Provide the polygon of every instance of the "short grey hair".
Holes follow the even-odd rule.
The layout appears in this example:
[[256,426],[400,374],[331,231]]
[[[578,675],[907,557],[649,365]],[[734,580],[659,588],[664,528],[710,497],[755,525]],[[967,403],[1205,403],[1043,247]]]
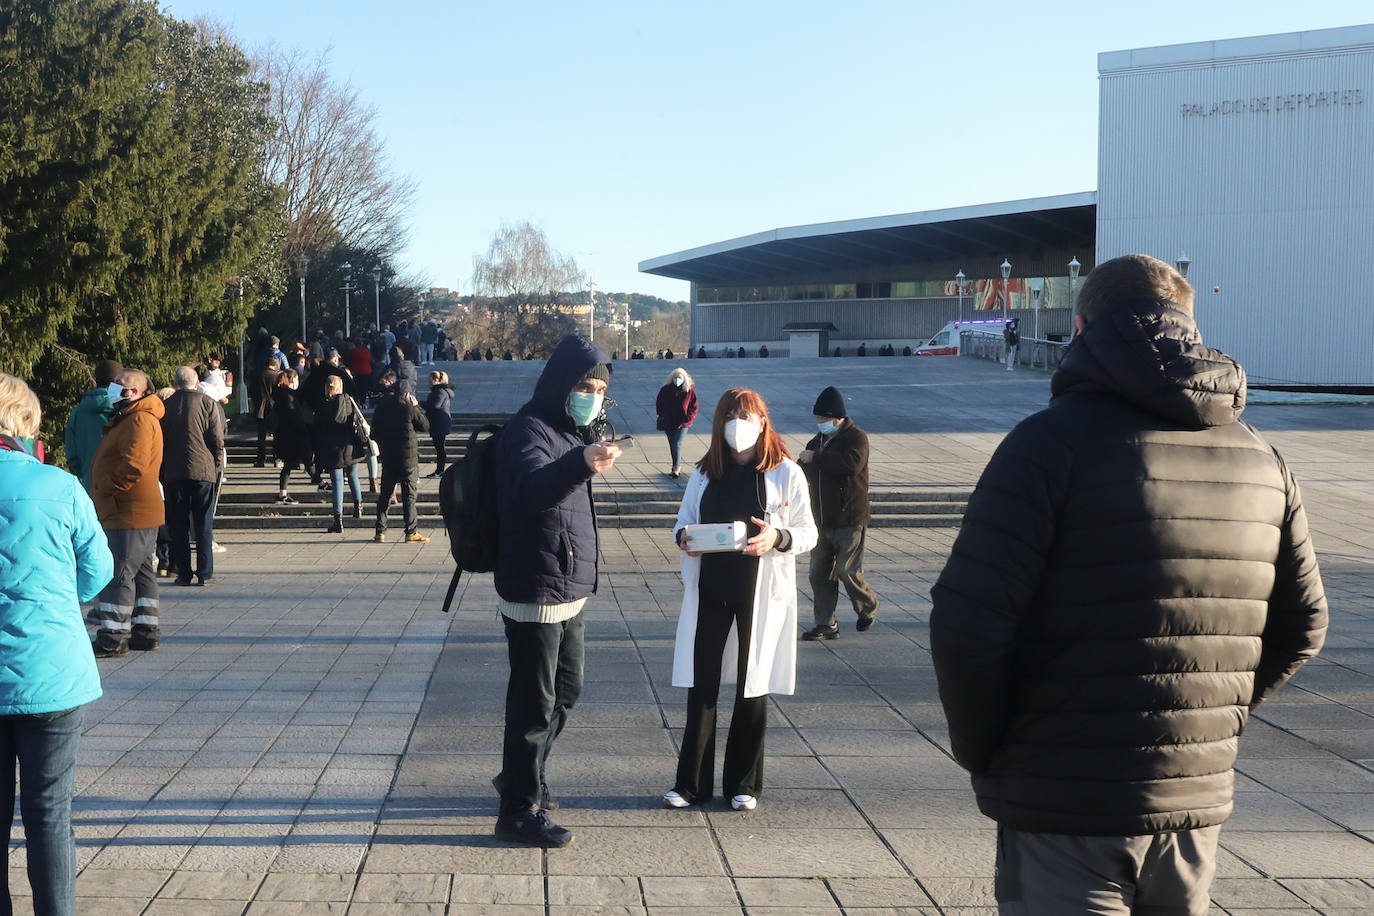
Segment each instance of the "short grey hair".
[[41,408],[37,396],[24,381],[16,377],[0,373],[0,433],[13,437],[31,438],[37,434],[41,421]]
[[174,375],[175,387],[180,390],[191,390],[196,388],[199,383],[199,378],[194,368],[186,366],[177,369]]

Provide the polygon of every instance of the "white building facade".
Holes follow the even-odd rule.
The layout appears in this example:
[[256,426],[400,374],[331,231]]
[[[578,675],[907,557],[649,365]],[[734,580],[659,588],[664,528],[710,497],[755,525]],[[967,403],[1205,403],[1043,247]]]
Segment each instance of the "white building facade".
[[1237,357],[1255,383],[1374,384],[1374,129],[1374,25],[1099,54],[1100,116],[1096,262],[1139,250],[1173,262],[1184,254],[1191,261],[1188,278],[1197,291],[1196,313],[1205,341]]

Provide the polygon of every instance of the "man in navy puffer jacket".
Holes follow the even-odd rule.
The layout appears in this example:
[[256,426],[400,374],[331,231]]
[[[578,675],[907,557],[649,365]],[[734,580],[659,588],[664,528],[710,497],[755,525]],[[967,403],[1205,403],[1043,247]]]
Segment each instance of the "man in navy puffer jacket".
[[609,378],[606,354],[585,338],[570,335],[559,344],[540,376],[533,396],[505,426],[498,449],[498,505],[500,521],[500,550],[494,577],[508,645],[510,678],[507,692],[502,772],[492,781],[502,798],[495,833],[500,839],[546,847],[567,846],[572,832],[553,824],[546,813],[556,807],[545,782],[545,767],[552,746],[580,692],[583,673],[583,605],[596,590],[598,542],[590,485],[592,476],[610,470],[621,451],[617,445],[588,442],[587,426],[599,413]]
[[1249,714],[1321,648],[1328,622],[1325,596],[1297,485],[1277,452],[1239,416],[1245,405],[1245,372],[1229,356],[1204,346],[1192,316],[1193,291],[1174,269],[1153,258],[1132,254],[1099,264],[1081,288],[1075,320],[1080,331],[1053,377],[1051,405],[1012,429],[993,455],[972,497],[950,557],[932,593],[931,645],[954,756],[971,774],[980,810],[998,823],[996,895],[1003,914],[1207,913],[1220,826],[1231,813],[1238,738]]

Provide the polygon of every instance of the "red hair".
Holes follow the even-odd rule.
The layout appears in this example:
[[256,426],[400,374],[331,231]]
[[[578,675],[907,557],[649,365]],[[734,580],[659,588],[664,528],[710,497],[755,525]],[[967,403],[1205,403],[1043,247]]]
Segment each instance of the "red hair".
[[724,428],[729,414],[737,411],[747,413],[763,421],[760,437],[756,446],[757,459],[756,468],[765,472],[774,469],[786,458],[792,457],[785,444],[775,431],[768,414],[766,404],[758,392],[745,388],[733,388],[725,391],[716,406],[712,424],[710,445],[707,452],[696,465],[710,479],[720,479],[724,474],[728,447],[724,440]]

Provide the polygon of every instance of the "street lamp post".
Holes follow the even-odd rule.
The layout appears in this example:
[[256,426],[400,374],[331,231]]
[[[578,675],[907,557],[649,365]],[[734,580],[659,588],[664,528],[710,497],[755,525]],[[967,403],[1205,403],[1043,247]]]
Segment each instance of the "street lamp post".
[[[246,416],[248,412],[249,406],[247,395],[246,381],[248,377],[245,364],[244,345],[244,337],[246,336],[247,328],[239,336],[239,365],[240,371],[237,385],[239,413]],[[239,296],[240,314],[243,314],[244,282],[243,278],[239,278]]]
[[627,301],[625,305],[624,342],[624,358],[628,359],[630,354],[629,347],[630,311],[630,303]]
[[1079,276],[1081,265],[1075,256],[1068,265],[1070,284],[1069,301],[1068,305],[1070,310],[1069,330],[1068,334],[1070,339],[1075,335],[1076,329],[1076,325],[1073,318],[1075,306],[1074,296],[1075,292],[1076,282]]
[[297,254],[295,261],[298,270],[301,307],[301,341],[303,345],[307,342],[306,316],[306,272],[309,262],[307,257],[303,251]]
[[1009,297],[1009,279],[1012,268],[1009,259],[1004,259],[1004,261],[1000,266],[1000,270],[1003,283],[1003,299],[1002,318],[1005,326],[1008,317]]
[[374,282],[374,297],[375,321],[374,334],[381,334],[380,311],[380,302],[379,295],[381,271],[381,267],[374,267],[371,272]]
[[351,262],[346,262],[341,266],[346,272],[345,279],[345,283],[342,288],[345,293],[345,339],[351,339],[351,292],[353,288],[351,285]]
[[961,269],[955,276],[956,284],[956,290],[958,301],[958,311],[957,320],[961,321],[963,317],[962,310],[962,300],[964,292],[966,277]]
[[589,279],[588,285],[589,293],[589,312],[588,339],[594,342],[594,314],[596,285],[594,279]]
[[[1032,286],[1031,291],[1034,313],[1034,328],[1033,339],[1039,340],[1039,320],[1040,304],[1042,291],[1039,286]],[[1037,283],[1040,281],[1032,281]]]
[[422,292],[418,297],[419,305],[419,319],[422,324],[424,320],[425,296]]
[[1191,262],[1186,253],[1182,253],[1176,260],[1175,265],[1181,276],[1186,280]]

